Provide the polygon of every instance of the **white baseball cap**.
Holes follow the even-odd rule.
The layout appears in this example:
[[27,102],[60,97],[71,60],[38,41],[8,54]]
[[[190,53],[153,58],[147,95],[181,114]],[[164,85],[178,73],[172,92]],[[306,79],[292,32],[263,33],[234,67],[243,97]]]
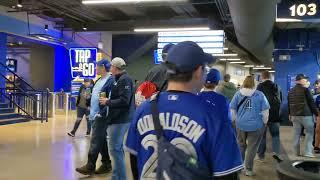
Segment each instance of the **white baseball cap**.
[[123,67],[126,66],[126,63],[122,58],[118,57],[116,57],[111,61],[111,65],[116,67],[120,69],[121,69],[125,68]]

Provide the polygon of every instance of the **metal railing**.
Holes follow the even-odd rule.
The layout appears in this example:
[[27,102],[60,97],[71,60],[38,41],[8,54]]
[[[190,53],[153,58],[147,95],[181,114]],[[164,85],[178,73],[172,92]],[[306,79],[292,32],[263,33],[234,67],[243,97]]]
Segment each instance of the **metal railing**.
[[[11,86],[7,86],[4,88],[0,88],[0,92],[1,102],[9,103],[9,108],[13,108],[16,112],[28,118],[34,119],[34,120],[48,121],[49,97],[49,93],[47,90],[43,91],[39,90],[35,90],[34,88],[15,73],[8,68],[4,64],[0,63],[0,64],[7,72],[13,76],[13,80],[8,79],[4,74],[0,74],[2,78]],[[17,84],[16,82],[17,81],[21,84]]]

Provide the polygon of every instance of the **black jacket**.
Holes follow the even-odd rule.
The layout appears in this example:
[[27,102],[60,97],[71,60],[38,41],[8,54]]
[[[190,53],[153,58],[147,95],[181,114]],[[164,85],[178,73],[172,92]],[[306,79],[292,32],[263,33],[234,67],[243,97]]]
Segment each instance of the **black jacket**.
[[[82,84],[79,90],[77,98],[76,105],[78,107],[80,102],[81,94],[82,90],[86,87],[83,85]],[[90,103],[91,99],[86,99],[86,106],[89,107],[90,107]],[[90,94],[92,91],[92,87],[89,89],[91,89]]]
[[318,116],[318,111],[316,105],[310,92],[308,89],[299,84],[296,85],[296,86],[289,91],[288,98],[288,107],[289,115],[294,116],[310,116],[314,115]]
[[117,124],[126,123],[130,121],[134,112],[134,91],[133,82],[132,80],[127,73],[128,72],[122,72],[124,73],[115,76],[115,82],[112,87],[110,100],[108,101],[106,105],[110,108],[108,117],[107,117],[110,124]]
[[160,91],[163,91],[167,89],[167,83],[168,85],[167,78],[167,68],[162,62],[162,64],[154,66],[148,73],[145,79],[145,81],[149,81],[153,83],[158,87],[156,88]]
[[279,87],[275,83],[270,80],[266,80],[258,85],[257,90],[263,92],[267,99],[270,105],[269,114],[269,121],[267,121],[271,123],[274,122],[280,122],[280,108],[282,101],[282,93]]

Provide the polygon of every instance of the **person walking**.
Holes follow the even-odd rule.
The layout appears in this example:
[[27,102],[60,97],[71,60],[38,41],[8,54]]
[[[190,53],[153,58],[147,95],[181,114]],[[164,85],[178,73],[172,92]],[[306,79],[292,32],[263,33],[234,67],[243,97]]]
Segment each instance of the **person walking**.
[[253,76],[247,76],[243,82],[243,86],[235,95],[231,102],[230,107],[231,105],[232,120],[235,124],[237,129],[238,140],[243,158],[245,162],[245,176],[254,176],[255,174],[253,170],[254,166],[254,159],[257,152],[267,124],[268,120],[270,106],[265,96],[262,92],[255,89],[255,82]]
[[125,70],[126,64],[122,58],[116,57],[111,62],[111,73],[115,78],[115,82],[112,88],[111,94],[110,98],[105,98],[101,97],[99,100],[101,104],[106,106],[106,107],[110,108],[110,112],[108,116],[108,126],[107,131],[109,136],[108,147],[113,160],[113,165],[112,180],[127,180],[125,161],[124,154],[123,146],[125,133],[126,133],[129,127],[134,111],[134,92],[133,81]]
[[[107,131],[106,133],[108,122],[107,124],[107,119],[109,112],[107,107],[100,104],[99,97],[109,97],[110,95],[111,89],[114,83],[114,79],[109,72],[111,65],[108,60],[102,60],[97,63],[96,70],[97,74],[102,77],[98,79],[93,88],[92,93],[90,105],[90,112],[89,119],[93,122],[92,127],[92,133],[88,155],[88,159],[86,165],[76,169],[76,171],[80,173],[85,175],[100,174],[104,174],[112,171],[111,161],[108,150],[107,138]],[[96,171],[96,163],[99,153],[101,154],[101,160],[102,164]]]
[[91,128],[91,124],[89,119],[90,105],[90,101],[92,89],[94,83],[92,79],[86,78],[84,81],[83,85],[80,87],[76,103],[77,111],[77,118],[72,131],[68,133],[69,136],[74,137],[77,130],[84,116],[86,116],[85,117],[87,121],[87,129],[86,136],[90,136]]
[[[159,115],[158,125],[162,127],[162,137],[172,144],[178,149],[183,150],[185,154],[180,153],[181,156],[192,156],[190,162],[184,162],[192,167],[200,165],[208,170],[208,177],[218,180],[234,180],[238,179],[238,173],[243,167],[243,163],[241,157],[240,152],[231,123],[227,119],[227,115],[221,113],[219,106],[215,106],[205,101],[197,95],[203,86],[206,74],[205,69],[206,64],[214,61],[212,55],[204,53],[202,48],[195,43],[190,41],[186,41],[177,44],[169,51],[167,59],[168,74],[168,88],[166,92],[161,92],[158,96],[156,101],[145,101],[137,110],[129,129],[126,145],[126,149],[130,152],[131,166],[135,179],[158,179],[157,175],[169,176],[167,179],[171,178],[176,175],[181,177],[187,174],[180,174],[187,169],[186,165],[179,170],[175,171],[171,169],[168,175],[164,169],[174,166],[164,158],[158,160],[159,150],[161,144],[156,134],[157,130],[154,116]],[[221,143],[221,137],[223,141],[228,143]]]
[[318,122],[320,120],[319,116],[319,112],[311,94],[308,88],[306,88],[309,79],[306,75],[302,74],[298,74],[296,77],[296,85],[289,91],[288,98],[288,107],[289,117],[290,121],[292,121],[294,129],[293,140],[293,145],[294,153],[297,157],[301,155],[300,148],[300,143],[301,129],[304,128],[306,132],[304,152],[303,156],[307,157],[314,158],[313,149],[312,143],[314,134],[314,117],[315,115]]
[[[269,116],[267,127],[268,128],[272,138],[272,149],[274,154],[279,155],[280,155],[280,108],[282,101],[282,94],[280,89],[277,84],[273,83],[271,79],[271,75],[269,71],[266,71],[262,72],[261,77],[263,82],[258,85],[257,90],[263,92],[267,99],[270,105]],[[261,143],[258,150],[258,158],[260,161],[264,161],[266,149],[266,138],[267,130],[265,130]]]
[[223,95],[228,98],[229,101],[231,101],[234,95],[237,91],[237,88],[234,83],[230,82],[231,78],[232,77],[228,74],[227,73],[224,77],[224,81],[220,83],[218,87],[217,88],[217,92]]

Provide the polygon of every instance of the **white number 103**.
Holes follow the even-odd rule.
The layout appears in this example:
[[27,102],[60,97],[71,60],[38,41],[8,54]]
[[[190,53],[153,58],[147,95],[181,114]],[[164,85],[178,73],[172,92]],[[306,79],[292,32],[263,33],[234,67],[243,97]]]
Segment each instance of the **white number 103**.
[[298,15],[299,16],[305,16],[307,14],[308,16],[312,16],[316,15],[317,11],[317,5],[313,3],[307,5],[305,4],[294,5],[289,8],[291,12],[291,16],[293,17]]

